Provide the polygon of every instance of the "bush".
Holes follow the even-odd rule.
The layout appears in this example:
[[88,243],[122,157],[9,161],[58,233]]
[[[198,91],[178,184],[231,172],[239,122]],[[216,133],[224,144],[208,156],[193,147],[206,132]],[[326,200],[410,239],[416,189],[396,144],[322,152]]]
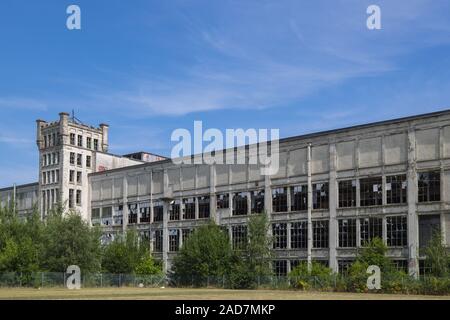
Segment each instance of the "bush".
[[311,265],[311,269],[312,270],[308,271],[308,266],[307,262],[302,262],[289,273],[289,277],[291,278],[291,286],[297,289],[305,290],[310,288],[314,288],[324,290],[329,290],[334,287],[336,275],[333,274],[331,269],[327,267],[320,263],[313,261]]

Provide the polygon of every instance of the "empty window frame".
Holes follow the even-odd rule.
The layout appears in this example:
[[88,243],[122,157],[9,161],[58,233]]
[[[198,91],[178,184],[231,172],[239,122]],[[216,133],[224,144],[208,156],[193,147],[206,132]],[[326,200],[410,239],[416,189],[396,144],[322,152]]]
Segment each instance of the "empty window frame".
[[76,202],[77,206],[81,206],[81,190],[76,190]]
[[75,176],[75,171],[73,170],[69,170],[69,182],[72,183],[74,182]]
[[76,173],[76,180],[77,184],[81,184],[82,182],[82,172],[78,171]]
[[304,261],[300,260],[290,260],[290,270],[292,271],[302,263],[304,263]]
[[198,199],[199,215],[199,219],[205,218],[209,218],[210,216],[210,196],[201,196],[196,199]]
[[287,248],[287,224],[285,223],[274,223],[276,224],[272,224],[273,247],[275,249],[282,249]]
[[290,190],[291,190],[291,211],[298,211],[307,210],[307,205],[308,194],[307,185],[299,185],[295,186],[292,186]]
[[340,219],[339,221],[338,219],[339,237],[339,247],[343,248],[356,247],[356,219]]
[[113,221],[115,225],[123,225],[123,204],[119,204],[119,205],[114,206],[114,210]]
[[75,145],[75,133],[70,133],[70,143],[71,145]]
[[170,207],[169,218],[170,221],[180,220],[181,205],[181,201],[179,200],[174,200]]
[[361,218],[360,221],[360,234],[361,246],[365,246],[371,241],[375,238],[379,238],[382,239],[383,237],[382,231],[383,229],[383,218],[372,217],[370,218]]
[[155,230],[154,235],[154,251],[157,252],[162,252],[163,250],[163,230]]
[[97,151],[98,149],[98,139],[94,139],[94,150]]
[[407,238],[407,216],[391,216],[386,218],[387,226],[387,245],[390,247],[404,247],[408,245]]
[[294,249],[303,249],[307,248],[307,222],[305,221],[301,221],[299,222],[293,222],[292,221],[290,230],[291,234],[291,248]]
[[233,199],[232,203],[233,207],[233,212],[231,213],[235,216],[240,215],[247,215],[248,211],[247,192],[239,192],[233,194]]
[[287,275],[287,260],[275,260],[273,263],[273,268],[275,275],[279,277],[283,277]]
[[70,163],[71,165],[75,165],[75,154],[74,152],[70,152]]
[[163,217],[164,211],[162,202],[158,201],[157,201],[153,203],[153,211],[154,215],[153,220],[155,222],[159,222],[163,221]]
[[273,212],[285,212],[288,210],[287,205],[287,187],[279,187],[281,188],[276,188],[272,189],[272,206]]
[[243,249],[246,247],[247,241],[247,226],[245,225],[234,225],[236,226],[232,226],[232,243],[233,249]]
[[77,154],[77,166],[80,166],[81,168],[82,164],[82,154]]
[[312,191],[313,201],[313,209],[328,209],[329,205],[329,187],[328,183],[317,183],[312,185],[313,193]]
[[217,208],[218,209],[225,209],[229,208],[229,193],[225,193],[223,194],[219,194],[216,196]]
[[87,155],[86,158],[86,167],[89,168],[91,167],[91,156]]
[[194,230],[189,228],[184,228],[186,229],[182,229],[182,238],[183,246],[184,244],[188,239],[191,234],[192,234]]
[[356,205],[356,180],[347,180],[343,181],[339,181],[338,185],[339,195],[339,202],[338,204],[339,208],[355,207]]
[[382,205],[382,177],[373,177],[369,178],[360,179],[360,206],[367,206]]
[[89,149],[91,149],[92,145],[92,139],[91,137],[87,137],[86,140],[86,147]]
[[392,176],[386,176],[386,198],[387,204],[399,204],[407,202],[407,184],[406,175],[396,175]]
[[81,135],[78,135],[77,138],[77,143],[78,147],[82,147],[83,146],[82,141],[83,140]]
[[132,203],[128,204],[128,223],[131,224],[136,224],[138,221],[138,207],[137,203]]
[[429,172],[424,172],[418,173],[418,202],[423,202],[440,201],[440,171],[431,171]]
[[250,192],[251,198],[251,213],[254,214],[263,213],[264,211],[265,192],[262,188],[261,190],[255,190]]
[[100,208],[92,208],[91,211],[91,223],[93,226],[101,224],[100,223]]
[[140,217],[140,223],[149,223],[150,221],[151,211],[150,202],[142,202],[144,203],[140,203],[139,207]]
[[313,248],[328,248],[329,244],[329,221],[327,220],[318,220],[312,222],[313,226]]
[[177,229],[170,229],[169,232],[169,251],[171,252],[175,252],[179,250],[179,230]]
[[338,260],[338,270],[339,274],[344,275],[348,275],[349,269],[353,263],[355,261],[347,259],[349,260],[341,259],[343,260]]
[[195,219],[195,199],[193,198],[184,198],[183,201],[184,208],[183,213],[183,219],[186,220],[190,220]]

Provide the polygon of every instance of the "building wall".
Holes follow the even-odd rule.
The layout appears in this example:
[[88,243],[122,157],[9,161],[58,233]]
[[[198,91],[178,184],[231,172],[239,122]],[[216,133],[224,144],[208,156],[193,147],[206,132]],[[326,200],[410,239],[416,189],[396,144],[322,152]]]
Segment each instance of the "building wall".
[[[156,231],[163,230],[162,253],[155,250],[155,255],[162,258],[168,268],[175,252],[169,251],[169,237],[177,230],[192,228],[208,220],[199,218],[200,196],[210,196],[210,216],[218,223],[229,228],[229,232],[233,237],[233,226],[246,224],[247,216],[237,215],[232,214],[232,195],[237,192],[249,193],[254,190],[265,190],[265,211],[272,223],[287,228],[286,247],[275,251],[278,260],[283,261],[310,260],[327,261],[330,267],[336,271],[355,256],[356,248],[362,245],[363,229],[367,218],[379,218],[384,241],[392,244],[399,232],[391,229],[404,226],[400,221],[405,221],[407,243],[389,246],[389,255],[409,267],[410,273],[417,273],[419,268],[419,217],[437,215],[441,226],[441,231],[448,243],[450,230],[449,219],[450,155],[450,111],[439,114],[363,126],[285,139],[280,142],[280,170],[273,176],[262,176],[257,165],[174,165],[170,160],[90,175],[91,211],[96,213],[91,222],[103,224],[106,241],[116,234],[126,229],[130,222],[143,233],[152,237],[153,249],[159,245]],[[315,209],[310,206],[301,210],[290,210],[293,200],[289,191],[286,196],[287,208],[282,212],[274,212],[271,193],[278,188],[292,188],[298,185],[306,185],[310,191],[307,197],[312,200],[315,192],[320,196],[320,183],[328,183],[329,190],[327,208]],[[309,232],[306,249],[291,248],[292,235],[290,231],[295,222],[306,222],[309,230],[320,230],[320,226],[328,227],[326,246],[318,249],[315,245],[319,237]],[[418,202],[418,179],[420,172],[438,171],[441,197],[438,201]],[[195,197],[195,218],[169,221],[170,201]],[[386,180],[395,175],[404,175],[407,188],[407,201],[399,204],[388,204],[388,190],[393,184]],[[339,181],[354,180],[356,207],[339,208]],[[366,179],[380,177],[380,185],[369,190],[379,193],[381,204],[361,205],[361,189],[366,188]],[[345,247],[339,244],[348,219],[356,225],[355,246]],[[216,209],[216,196],[225,193],[230,194],[229,209]],[[149,207],[152,223],[140,222],[140,207]],[[152,207],[161,201],[164,212],[162,221],[154,221],[156,209]],[[108,215],[111,207],[113,218],[96,219],[105,211]],[[130,214],[135,209],[138,213],[137,222],[129,220]],[[286,271],[290,270],[290,263],[286,263]],[[251,202],[248,196],[247,201],[249,207]]]

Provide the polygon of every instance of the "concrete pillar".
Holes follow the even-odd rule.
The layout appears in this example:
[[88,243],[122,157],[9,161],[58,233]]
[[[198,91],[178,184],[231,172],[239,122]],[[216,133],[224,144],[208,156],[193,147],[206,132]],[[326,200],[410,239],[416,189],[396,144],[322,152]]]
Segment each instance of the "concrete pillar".
[[419,252],[418,251],[418,227],[417,202],[417,190],[418,188],[417,183],[416,160],[416,154],[415,147],[416,143],[415,138],[415,132],[414,128],[410,128],[408,132],[408,166],[407,173],[408,189],[407,193],[408,209],[408,217],[407,221],[408,231],[408,243],[409,249],[408,264],[409,274],[417,278],[419,274],[418,256]]
[[163,249],[163,272],[166,273],[169,269],[168,261],[169,241],[168,220],[170,203],[167,201],[163,201]]
[[122,197],[123,209],[123,215],[122,220],[123,222],[122,227],[122,231],[125,233],[127,229],[128,221],[128,201],[127,203],[128,185],[126,173],[123,178],[123,193]]
[[287,245],[286,249],[288,250],[291,249],[291,223],[289,222],[286,223],[287,235]]
[[329,188],[329,248],[329,266],[334,272],[338,272],[337,252],[336,247],[337,247],[338,235],[337,207],[338,189],[336,178],[337,157],[336,154],[336,146],[334,143],[330,145],[329,153],[330,157]]
[[311,145],[309,142],[307,149],[307,186],[308,190],[307,201],[307,254],[307,260],[308,270],[311,270],[312,262],[312,253],[313,241],[312,218],[312,183],[311,170],[312,172],[311,165]]
[[218,226],[220,223],[220,218],[217,213],[217,209],[216,190],[215,186],[216,184],[216,174],[215,165],[213,164],[214,165],[209,165],[210,173],[210,217]]

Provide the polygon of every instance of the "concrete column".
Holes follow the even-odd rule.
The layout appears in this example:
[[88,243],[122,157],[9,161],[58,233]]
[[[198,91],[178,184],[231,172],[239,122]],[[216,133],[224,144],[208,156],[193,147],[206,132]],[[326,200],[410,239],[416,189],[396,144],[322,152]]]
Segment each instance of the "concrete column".
[[329,266],[334,272],[338,272],[337,252],[336,247],[337,247],[338,235],[337,207],[338,190],[336,178],[337,157],[336,154],[336,145],[332,143],[329,150],[330,159],[329,186],[329,248]]
[[216,183],[216,168],[214,164],[209,166],[210,170],[210,217],[215,223],[219,225],[220,223],[220,218],[217,213],[217,208],[216,191],[216,187],[215,189]]
[[417,183],[416,160],[416,154],[415,147],[416,143],[415,138],[415,132],[414,128],[410,128],[408,132],[408,168],[407,173],[408,189],[407,193],[408,209],[408,223],[407,221],[408,231],[409,260],[408,264],[409,274],[417,278],[419,274],[418,256],[419,252],[418,251],[418,227],[417,202],[417,190],[418,188]]
[[163,201],[163,253],[163,272],[166,273],[169,269],[168,260],[169,242],[168,219],[170,203],[167,201]]
[[127,204],[128,185],[126,173],[123,178],[123,194],[122,198],[123,208],[123,219],[122,230],[125,234],[127,228],[128,222],[128,202]]
[[313,241],[312,218],[312,193],[311,160],[311,145],[309,142],[307,149],[307,187],[308,189],[307,214],[307,260],[308,270],[311,270],[312,262],[312,253]]
[[246,192],[247,196],[247,215],[251,214],[251,192]]
[[383,216],[382,221],[382,233],[383,241],[387,246],[387,221],[386,216]]
[[290,185],[289,187],[288,185],[286,189],[287,191],[287,212],[290,212],[291,210],[291,204],[292,202],[290,189],[291,189]]
[[99,125],[101,126],[100,127],[102,132],[102,139],[101,144],[102,142],[101,149],[104,152],[108,152],[108,137],[109,125],[103,123]]
[[287,245],[286,249],[288,250],[291,249],[291,223],[289,222],[286,223],[287,227],[286,226],[287,230]]

